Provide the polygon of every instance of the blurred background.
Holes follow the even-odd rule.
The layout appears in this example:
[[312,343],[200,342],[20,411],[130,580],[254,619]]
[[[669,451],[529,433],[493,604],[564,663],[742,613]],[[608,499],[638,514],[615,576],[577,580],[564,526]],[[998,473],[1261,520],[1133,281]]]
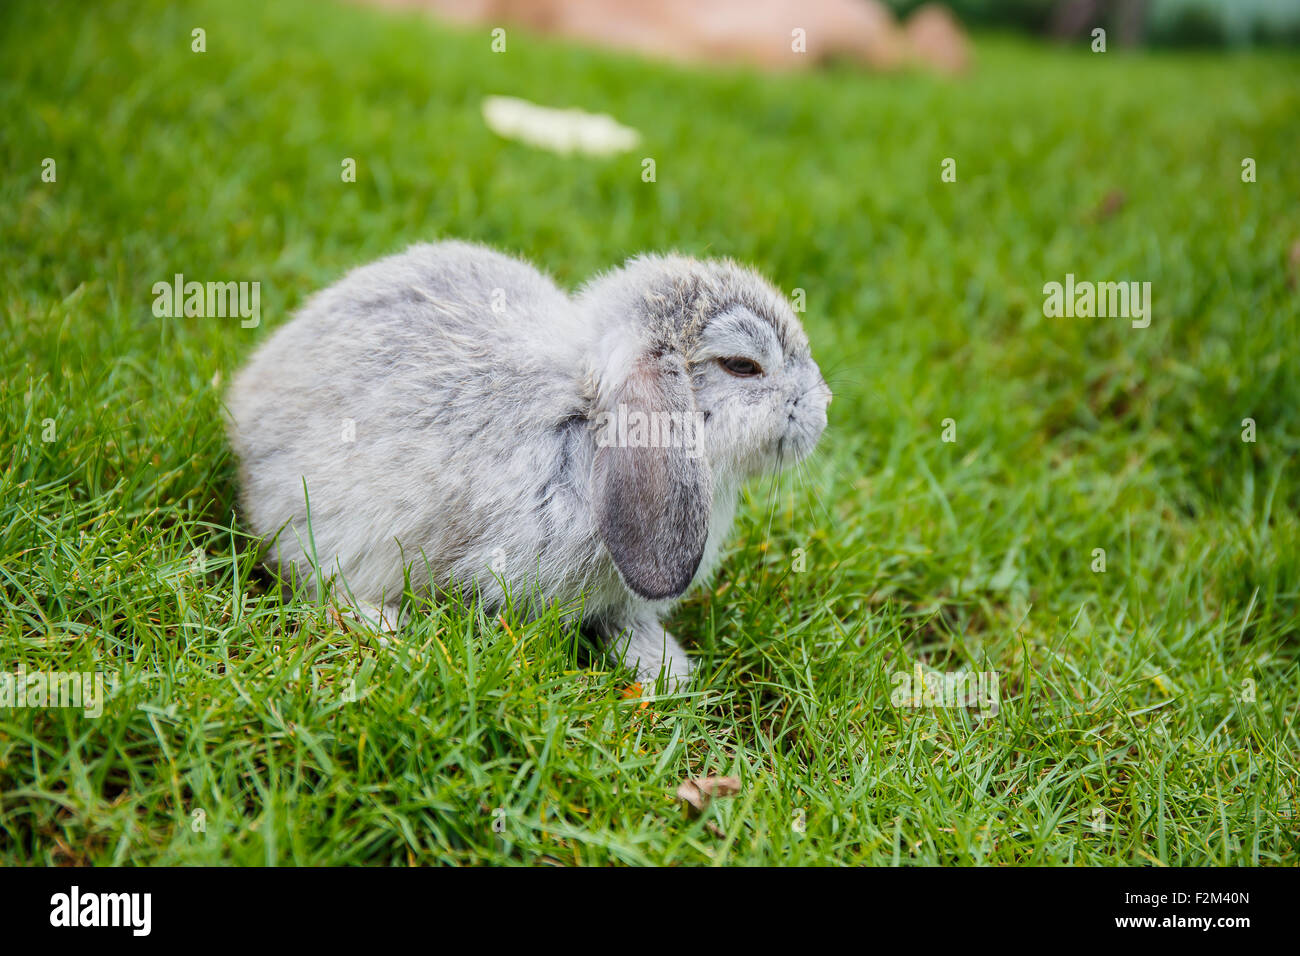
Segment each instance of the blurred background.
[[[1300,44],[1300,4],[1293,0],[950,0],[948,7],[969,26],[1011,28],[1032,35],[1065,38],[1086,36],[1096,24],[1113,30],[1118,42],[1159,46],[1239,46],[1257,44]],[[923,5],[924,0],[884,0],[897,13],[903,16]]]
[[[370,0],[390,6],[422,8],[455,21],[487,25],[509,23],[596,44],[670,58],[706,62],[746,61],[771,68],[796,67],[841,55],[883,69],[915,64],[956,73],[970,66],[965,29],[1004,30],[1066,42],[1087,39],[1101,52],[1109,41],[1120,47],[1222,48],[1258,45],[1295,45],[1300,38],[1300,4],[1293,0],[953,0],[947,4],[928,0],[717,0],[702,4],[687,0]],[[781,43],[794,32],[802,34],[785,50]]]

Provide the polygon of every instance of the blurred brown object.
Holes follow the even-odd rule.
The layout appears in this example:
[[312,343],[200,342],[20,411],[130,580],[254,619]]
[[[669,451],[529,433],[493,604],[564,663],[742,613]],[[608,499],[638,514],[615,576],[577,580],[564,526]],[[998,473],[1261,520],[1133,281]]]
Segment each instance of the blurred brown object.
[[969,46],[958,22],[951,12],[945,6],[931,3],[918,8],[906,22],[905,27],[913,55],[917,61],[945,73],[954,74],[964,72],[970,65]]
[[1115,217],[1124,207],[1127,200],[1126,194],[1120,189],[1110,189],[1092,212],[1090,219],[1094,222],[1103,222]]
[[881,70],[916,65],[946,73],[963,72],[970,64],[969,42],[952,14],[940,4],[926,4],[902,26],[879,0],[590,0],[370,0],[385,6],[427,9],[451,21],[492,26],[520,26],[533,31],[680,62],[744,63],[770,70],[798,69],[841,56]]

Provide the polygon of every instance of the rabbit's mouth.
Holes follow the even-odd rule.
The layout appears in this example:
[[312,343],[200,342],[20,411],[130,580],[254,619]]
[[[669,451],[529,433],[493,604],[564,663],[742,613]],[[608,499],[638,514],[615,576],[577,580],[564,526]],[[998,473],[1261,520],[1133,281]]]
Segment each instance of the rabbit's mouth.
[[777,469],[797,463],[807,457],[815,448],[825,427],[824,419],[820,424],[791,413],[788,417],[785,431],[779,438],[776,444],[775,455]]
[[827,409],[831,398],[829,389],[823,381],[818,388],[814,388],[788,400],[786,407],[786,419],[783,433],[777,441],[776,454],[778,467],[798,462],[808,456],[815,448],[827,424]]

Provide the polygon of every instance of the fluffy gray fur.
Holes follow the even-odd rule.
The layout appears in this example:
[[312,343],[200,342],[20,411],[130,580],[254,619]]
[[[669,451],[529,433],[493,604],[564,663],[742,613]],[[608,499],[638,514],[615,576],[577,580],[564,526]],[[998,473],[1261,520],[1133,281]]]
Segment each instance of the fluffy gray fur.
[[[809,454],[824,428],[831,393],[811,356],[805,333],[786,300],[759,275],[734,263],[647,254],[592,280],[572,298],[532,266],[479,245],[445,242],[421,245],[357,269],[314,297],[258,350],[233,383],[228,399],[230,437],[241,466],[243,521],[268,544],[267,560],[309,579],[313,556],[338,593],[373,622],[394,626],[408,565],[414,590],[472,589],[489,610],[502,604],[506,591],[532,609],[557,601],[606,641],[612,655],[634,666],[641,680],[687,680],[692,664],[660,621],[685,591],[711,574],[731,524],[741,482]],[[704,426],[699,446],[622,447],[602,429],[621,404],[625,410],[698,415]],[[758,364],[762,373],[739,378],[720,361],[740,358]]]

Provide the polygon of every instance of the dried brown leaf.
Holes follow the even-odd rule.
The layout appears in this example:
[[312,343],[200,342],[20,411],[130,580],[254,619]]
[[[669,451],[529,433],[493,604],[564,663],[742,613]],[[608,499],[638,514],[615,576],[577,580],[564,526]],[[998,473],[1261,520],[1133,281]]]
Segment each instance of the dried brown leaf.
[[732,776],[721,777],[685,778],[678,787],[677,796],[696,814],[703,812],[708,806],[713,798],[720,798],[734,796],[740,792],[741,785],[738,778]]

